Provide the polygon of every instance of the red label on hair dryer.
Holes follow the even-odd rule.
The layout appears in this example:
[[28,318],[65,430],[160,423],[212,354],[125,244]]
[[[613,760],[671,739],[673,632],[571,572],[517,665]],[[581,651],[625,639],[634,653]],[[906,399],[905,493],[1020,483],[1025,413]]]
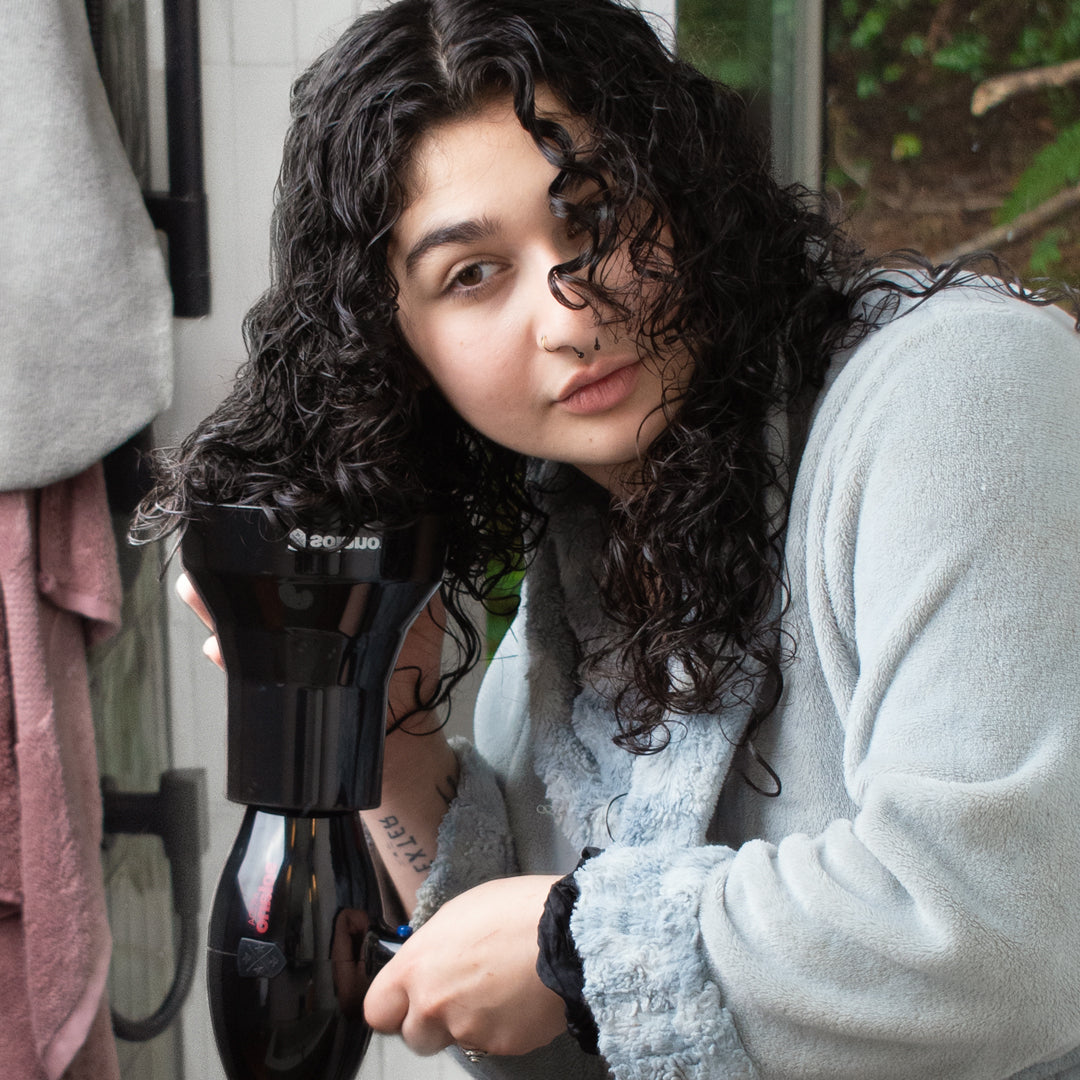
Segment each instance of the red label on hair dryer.
[[269,913],[273,890],[279,867],[275,862],[267,862],[262,882],[249,908],[249,924],[260,934],[265,933],[269,927]]

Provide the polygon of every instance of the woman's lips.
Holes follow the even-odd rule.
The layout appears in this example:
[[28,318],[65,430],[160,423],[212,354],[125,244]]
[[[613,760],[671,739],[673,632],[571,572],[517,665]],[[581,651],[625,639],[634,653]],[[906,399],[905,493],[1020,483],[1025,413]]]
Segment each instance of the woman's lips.
[[590,368],[578,373],[571,380],[558,400],[558,404],[568,411],[578,415],[586,415],[604,412],[620,404],[634,392],[640,370],[640,362],[634,359],[605,374],[593,373]]

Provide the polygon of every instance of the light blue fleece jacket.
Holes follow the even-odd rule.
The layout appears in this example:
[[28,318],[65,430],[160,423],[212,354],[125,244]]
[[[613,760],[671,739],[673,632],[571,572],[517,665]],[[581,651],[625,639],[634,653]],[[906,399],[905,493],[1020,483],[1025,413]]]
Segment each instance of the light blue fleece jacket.
[[588,1058],[565,1036],[535,1054],[467,1066],[477,1075],[519,1080],[729,1078],[857,1080],[1080,1077],[1080,751],[1080,343],[1064,313],[1021,304],[982,287],[950,290],[895,318],[833,364],[816,409],[795,484],[785,552],[791,599],[783,626],[797,644],[781,703],[754,742],[784,782],[778,799],[760,796],[738,774],[753,765],[730,759],[744,716],[686,718],[662,754],[634,758],[612,745],[613,723],[599,697],[573,683],[574,639],[595,627],[595,588],[589,570],[600,523],[588,506],[555,506],[549,535],[529,576],[524,607],[492,665],[477,703],[474,746],[457,746],[464,766],[459,796],[443,823],[436,865],[421,895],[420,918],[462,889],[507,872],[566,872],[585,843],[605,848],[577,874],[581,895],[572,920],[604,1059]]

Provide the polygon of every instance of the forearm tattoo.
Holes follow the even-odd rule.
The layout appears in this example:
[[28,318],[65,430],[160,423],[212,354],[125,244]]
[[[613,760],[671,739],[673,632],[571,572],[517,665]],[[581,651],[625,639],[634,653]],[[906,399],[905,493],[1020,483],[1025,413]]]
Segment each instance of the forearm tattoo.
[[[398,862],[411,867],[418,874],[427,873],[431,868],[431,859],[404,822],[397,815],[389,815],[376,819],[383,830],[383,838],[389,853]],[[457,793],[457,779],[448,774],[441,783],[436,784],[436,792],[448,808]]]
[[431,869],[430,858],[404,824],[394,814],[377,820],[384,831],[384,839],[390,843],[390,852],[396,860],[410,866],[418,873],[425,873]]

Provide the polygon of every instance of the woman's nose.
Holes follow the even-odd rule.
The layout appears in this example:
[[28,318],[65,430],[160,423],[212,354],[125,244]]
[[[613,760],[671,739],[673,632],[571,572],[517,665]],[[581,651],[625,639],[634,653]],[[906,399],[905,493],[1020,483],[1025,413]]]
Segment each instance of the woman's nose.
[[549,262],[540,272],[539,267],[531,291],[533,298],[533,329],[536,346],[548,352],[570,349],[580,358],[584,358],[598,340],[597,331],[597,320],[593,309],[584,296],[574,291],[573,285],[554,272],[558,264]]
[[555,310],[550,307],[535,322],[535,344],[544,351],[551,353],[566,349],[571,351],[580,359],[584,359],[588,353],[598,350],[600,346],[597,327],[590,308],[586,307],[580,310],[569,309],[552,296],[552,304]]

